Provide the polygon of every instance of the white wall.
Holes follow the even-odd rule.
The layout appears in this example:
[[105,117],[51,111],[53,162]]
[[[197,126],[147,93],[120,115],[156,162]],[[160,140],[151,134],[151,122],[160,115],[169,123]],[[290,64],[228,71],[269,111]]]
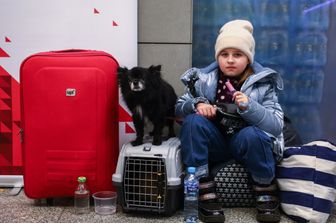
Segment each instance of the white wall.
[[[111,1],[95,0],[0,0],[0,38],[3,40],[0,46],[10,57],[0,59],[1,65],[19,82],[19,66],[23,59],[29,55],[37,52],[73,48],[92,49],[105,51],[111,54],[122,64],[134,67],[137,63],[137,5],[135,0],[118,0]],[[3,41],[7,36],[11,41],[10,43]]]

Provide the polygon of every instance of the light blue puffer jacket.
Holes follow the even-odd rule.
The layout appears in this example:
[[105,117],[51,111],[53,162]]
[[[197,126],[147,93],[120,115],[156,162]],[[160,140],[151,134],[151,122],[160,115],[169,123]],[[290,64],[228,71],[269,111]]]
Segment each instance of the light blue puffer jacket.
[[[281,160],[283,153],[284,143],[282,131],[283,129],[283,112],[278,100],[278,91],[283,89],[283,82],[281,76],[273,70],[262,66],[259,63],[255,62],[251,65],[254,73],[247,78],[240,90],[249,97],[248,108],[246,111],[236,110],[246,122],[259,128],[265,132],[271,137],[274,138],[274,152],[277,156],[277,160]],[[187,90],[178,100],[176,104],[175,111],[176,115],[182,117],[192,113],[196,112],[195,105],[200,102],[212,104],[215,102],[216,93],[218,78],[218,63],[214,62],[204,69],[192,68],[186,71],[181,77],[181,81],[187,86],[187,84],[195,75],[198,79],[195,83],[195,97]]]

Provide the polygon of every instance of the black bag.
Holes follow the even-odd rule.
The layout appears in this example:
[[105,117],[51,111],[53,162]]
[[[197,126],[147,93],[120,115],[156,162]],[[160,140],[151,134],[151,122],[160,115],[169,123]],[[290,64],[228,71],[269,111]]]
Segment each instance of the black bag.
[[300,136],[294,127],[290,119],[286,116],[284,116],[284,126],[283,130],[284,140],[285,147],[301,146],[303,143],[300,137]]
[[225,132],[229,136],[234,134],[239,131],[243,128],[247,126],[247,124],[245,120],[237,113],[237,105],[232,103],[216,103],[217,111],[215,122],[220,123],[219,128]]

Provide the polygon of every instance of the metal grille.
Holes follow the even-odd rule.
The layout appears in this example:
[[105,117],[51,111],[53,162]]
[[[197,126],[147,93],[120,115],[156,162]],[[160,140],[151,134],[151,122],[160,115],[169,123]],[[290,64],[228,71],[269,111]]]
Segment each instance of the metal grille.
[[164,209],[166,196],[166,192],[167,182],[166,175],[165,160],[161,158],[159,159],[153,158],[125,157],[124,182],[124,190],[125,202],[128,207],[144,207],[149,208]]

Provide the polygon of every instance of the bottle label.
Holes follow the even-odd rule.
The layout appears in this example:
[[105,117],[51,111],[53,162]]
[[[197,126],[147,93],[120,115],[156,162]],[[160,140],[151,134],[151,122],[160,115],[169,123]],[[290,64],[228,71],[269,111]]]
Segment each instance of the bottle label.
[[198,191],[198,183],[196,182],[187,181],[185,184],[185,194],[188,196],[197,197]]

